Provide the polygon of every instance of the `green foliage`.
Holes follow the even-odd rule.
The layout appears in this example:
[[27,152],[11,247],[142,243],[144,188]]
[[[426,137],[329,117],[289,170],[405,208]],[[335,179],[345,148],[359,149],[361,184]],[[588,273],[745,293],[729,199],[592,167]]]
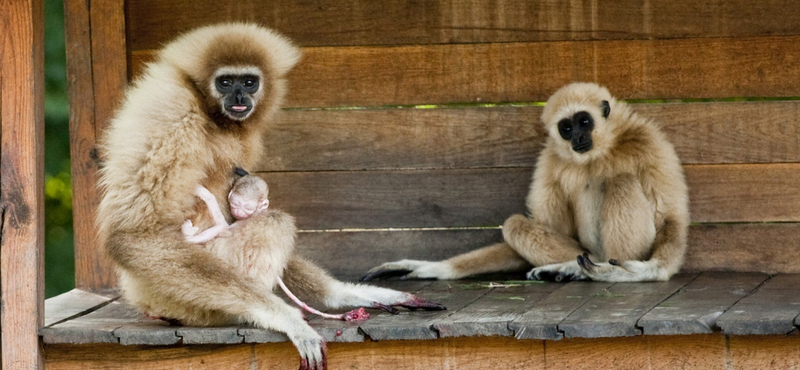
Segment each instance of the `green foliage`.
[[72,289],[74,285],[74,273],[72,195],[69,153],[69,118],[67,88],[63,5],[61,0],[45,0],[45,7],[45,193],[45,272],[46,296],[50,297]]

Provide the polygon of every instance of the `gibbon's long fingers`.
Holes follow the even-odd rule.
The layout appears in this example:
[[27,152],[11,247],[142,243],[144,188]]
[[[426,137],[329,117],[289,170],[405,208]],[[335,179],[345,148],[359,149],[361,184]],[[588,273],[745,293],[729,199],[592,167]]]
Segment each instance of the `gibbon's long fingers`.
[[394,277],[404,277],[413,270],[406,269],[396,269],[383,267],[383,265],[372,269],[360,278],[359,281],[364,282],[377,279],[386,279]]
[[418,309],[427,310],[447,310],[447,308],[443,305],[424,299],[412,295],[413,298],[408,301],[397,304],[397,306],[403,307],[407,309],[414,310]]
[[[537,267],[528,272],[526,276],[530,280],[550,281],[557,282],[579,280],[585,280],[586,276],[583,271],[577,259],[572,261],[563,263],[559,263]],[[578,258],[582,258],[580,255]]]
[[[303,356],[301,359],[299,370],[327,370],[327,346],[323,341],[319,354],[307,357]],[[315,343],[307,343],[312,347]],[[301,346],[305,346],[304,342]]]

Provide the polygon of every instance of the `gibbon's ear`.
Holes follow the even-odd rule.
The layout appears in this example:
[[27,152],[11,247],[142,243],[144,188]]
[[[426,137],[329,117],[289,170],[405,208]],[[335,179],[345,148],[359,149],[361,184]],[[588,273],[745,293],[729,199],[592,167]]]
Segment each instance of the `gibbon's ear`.
[[608,118],[608,117],[610,113],[610,106],[608,101],[604,100],[601,103],[601,108],[602,114],[604,118]]
[[240,167],[235,167],[234,169],[234,173],[239,176],[245,176],[249,175],[249,172]]

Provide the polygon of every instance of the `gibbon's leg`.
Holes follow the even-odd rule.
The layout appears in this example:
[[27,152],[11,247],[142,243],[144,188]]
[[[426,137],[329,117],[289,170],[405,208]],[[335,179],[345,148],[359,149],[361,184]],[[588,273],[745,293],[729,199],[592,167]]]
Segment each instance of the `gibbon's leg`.
[[533,280],[563,281],[568,280],[581,280],[586,278],[582,273],[580,267],[574,257],[585,252],[576,240],[560,233],[540,223],[533,221],[522,215],[513,215],[507,219],[503,226],[503,236],[511,248],[536,267],[527,273],[527,278]]
[[393,313],[397,313],[396,306],[412,309],[439,310],[447,309],[443,306],[418,297],[410,293],[384,288],[361,284],[356,284],[338,281],[321,268],[310,262],[296,255],[292,255],[283,275],[283,280],[290,290],[305,297],[321,302],[332,309],[347,306],[366,306],[383,309]]
[[[175,319],[186,325],[219,325],[234,321],[249,322],[259,327],[284,332],[297,348],[304,364],[313,364],[312,368],[321,368],[325,361],[325,343],[321,336],[305,321],[300,311],[273,294],[270,289],[241,273],[203,248],[177,240],[181,235],[170,236],[156,235],[147,239],[138,234],[119,234],[110,237],[109,244],[126,243],[125,255],[120,254],[125,263],[121,267],[128,298],[137,306],[150,310],[154,315]],[[130,255],[147,253],[152,247],[166,241],[174,241],[172,253],[164,253],[155,258],[129,259]]]
[[441,261],[401,260],[382,264],[370,270],[362,277],[360,281],[398,276],[415,279],[436,279],[440,280],[457,279],[478,274],[494,272],[513,272],[530,268],[530,264],[511,249],[507,243],[498,243],[493,245],[455,256],[449,259]]
[[[577,260],[584,274],[593,280],[600,281],[637,281],[660,280],[657,266],[654,262],[644,260],[650,258],[652,245],[656,236],[654,207],[645,196],[639,180],[632,174],[624,174],[606,181],[601,211],[601,228],[604,256],[600,256],[601,261],[608,259],[610,263],[593,262],[586,257],[578,256]],[[663,280],[669,279],[667,275]],[[621,265],[618,261],[624,261]]]

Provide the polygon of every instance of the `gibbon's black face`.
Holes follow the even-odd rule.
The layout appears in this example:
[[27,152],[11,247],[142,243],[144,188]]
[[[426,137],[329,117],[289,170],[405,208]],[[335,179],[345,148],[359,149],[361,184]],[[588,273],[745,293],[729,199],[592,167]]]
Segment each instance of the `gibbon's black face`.
[[[585,153],[592,149],[593,145],[592,136],[592,130],[594,129],[595,121],[590,113],[583,111],[575,113],[572,117],[565,118],[558,122],[558,127],[559,133],[562,138],[571,142],[572,148],[576,153]],[[604,118],[607,118],[610,113],[610,107],[608,101],[602,101],[601,106],[601,110]]]
[[233,119],[238,120],[244,120],[249,116],[254,107],[254,99],[253,95],[259,90],[260,85],[259,76],[252,74],[224,74],[219,76],[215,80],[215,87],[221,96],[220,103],[224,113]]

